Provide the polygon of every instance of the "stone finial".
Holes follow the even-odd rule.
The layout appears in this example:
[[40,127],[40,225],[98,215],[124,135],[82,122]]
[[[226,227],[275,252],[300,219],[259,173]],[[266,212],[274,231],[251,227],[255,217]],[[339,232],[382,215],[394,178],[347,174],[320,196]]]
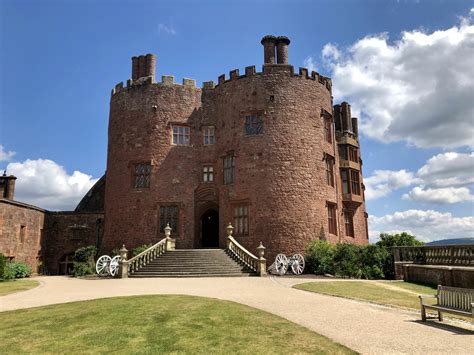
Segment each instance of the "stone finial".
[[165,237],[168,238],[170,237],[172,229],[169,224],[168,222],[166,226],[164,229]]
[[128,250],[126,248],[124,243],[122,247],[119,251],[120,255],[122,261],[126,261],[128,256]]
[[234,227],[232,226],[230,222],[229,222],[228,226],[226,228],[227,234],[228,236],[232,236],[233,231]]
[[263,258],[264,257],[264,253],[266,248],[263,245],[261,241],[260,244],[257,248],[257,250],[259,258]]

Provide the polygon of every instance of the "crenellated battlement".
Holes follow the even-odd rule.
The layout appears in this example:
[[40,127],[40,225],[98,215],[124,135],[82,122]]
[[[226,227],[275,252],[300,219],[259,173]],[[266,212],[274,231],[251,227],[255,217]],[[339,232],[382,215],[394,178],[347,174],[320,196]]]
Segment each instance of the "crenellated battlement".
[[[112,96],[122,91],[127,90],[133,89],[145,86],[151,85],[169,87],[183,87],[195,89],[200,90],[201,88],[197,87],[195,79],[183,78],[181,84],[174,81],[174,76],[170,75],[163,75],[161,81],[162,82],[153,82],[152,77],[146,77],[135,80],[131,79],[127,80],[126,87],[123,82],[118,83],[112,90],[111,94]],[[207,86],[211,86],[208,83]]]

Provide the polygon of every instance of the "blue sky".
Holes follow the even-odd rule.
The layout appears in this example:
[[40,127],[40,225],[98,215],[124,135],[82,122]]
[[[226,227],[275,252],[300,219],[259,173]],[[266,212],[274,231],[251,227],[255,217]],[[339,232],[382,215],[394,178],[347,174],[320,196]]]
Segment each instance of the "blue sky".
[[[17,198],[52,209],[72,208],[90,184],[104,173],[106,163],[108,109],[111,87],[130,78],[131,55],[157,53],[157,77],[170,74],[179,82],[184,77],[196,79],[198,83],[216,79],[221,74],[250,65],[262,66],[263,54],[259,39],[266,34],[286,35],[290,38],[289,61],[296,67],[307,66],[333,78],[336,101],[348,100],[361,121],[361,147],[369,198],[367,205],[372,236],[381,231],[411,230],[426,239],[473,236],[474,225],[472,192],[473,160],[474,71],[472,67],[474,34],[474,1],[123,1],[41,1],[0,1],[0,166],[19,176]],[[60,189],[51,187],[51,181],[57,181]],[[421,124],[434,127],[423,132]],[[421,229],[419,222],[424,220],[426,228]]]

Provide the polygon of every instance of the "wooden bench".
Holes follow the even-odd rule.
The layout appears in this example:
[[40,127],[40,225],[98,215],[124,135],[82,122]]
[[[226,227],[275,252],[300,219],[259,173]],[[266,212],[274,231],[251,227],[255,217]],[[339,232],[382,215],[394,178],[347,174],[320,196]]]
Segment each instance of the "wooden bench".
[[[437,294],[435,295],[423,295],[419,296],[420,300],[422,321],[426,321],[426,309],[437,310],[439,322],[443,320],[442,313],[449,313],[472,317],[474,322],[474,289],[450,287],[438,285]],[[424,303],[424,300],[429,298],[436,298],[437,302],[433,305]]]

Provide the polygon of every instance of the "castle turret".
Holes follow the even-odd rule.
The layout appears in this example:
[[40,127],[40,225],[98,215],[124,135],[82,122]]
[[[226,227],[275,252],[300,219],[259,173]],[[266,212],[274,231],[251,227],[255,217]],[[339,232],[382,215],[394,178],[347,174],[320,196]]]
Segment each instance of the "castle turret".
[[17,178],[13,175],[7,176],[6,171],[4,171],[3,176],[0,176],[0,197],[3,198],[7,199],[12,200],[14,199],[15,183]]
[[267,35],[262,38],[261,43],[264,47],[264,64],[275,64],[275,47],[277,38],[275,36],[271,35]]
[[290,42],[289,38],[285,36],[280,36],[276,38],[277,54],[277,63],[280,64],[288,64],[288,46]]

